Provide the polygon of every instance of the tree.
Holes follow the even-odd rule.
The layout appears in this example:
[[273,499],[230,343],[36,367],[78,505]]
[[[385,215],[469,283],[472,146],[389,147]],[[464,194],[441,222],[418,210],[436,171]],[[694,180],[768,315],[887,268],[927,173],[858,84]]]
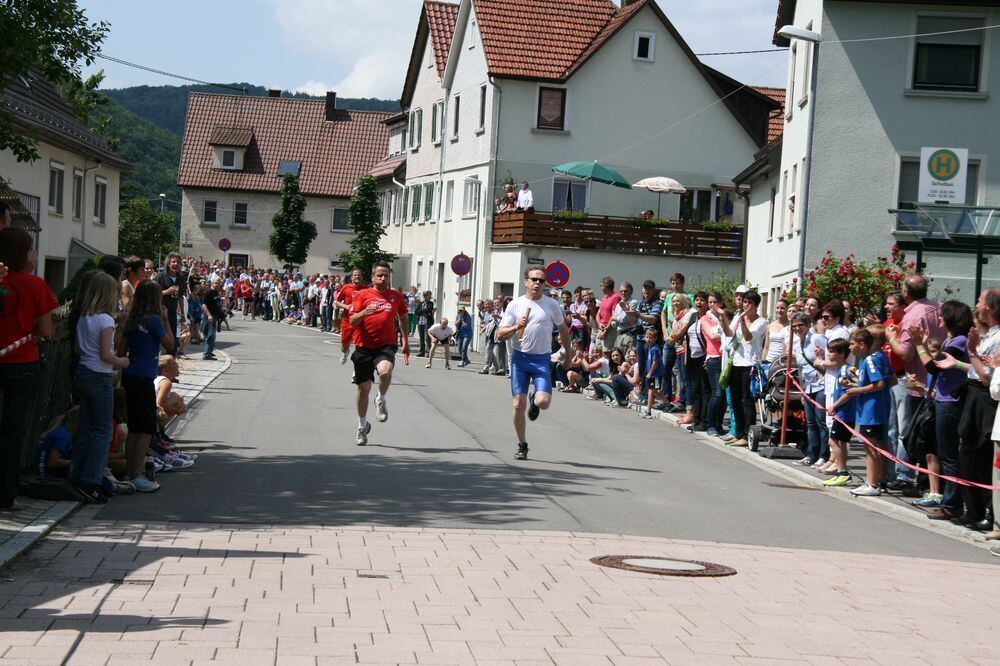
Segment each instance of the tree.
[[355,237],[349,241],[350,250],[341,253],[340,260],[343,270],[347,272],[359,267],[366,276],[370,274],[373,264],[380,261],[391,262],[395,260],[395,255],[380,249],[379,241],[386,234],[382,226],[377,182],[372,175],[366,174],[357,181],[355,194],[349,205],[350,228],[355,232]]
[[[90,65],[98,54],[109,27],[106,22],[89,23],[83,11],[78,8],[75,0],[5,0],[0,6],[0,93],[4,92],[17,78],[35,70],[56,86],[81,77],[82,64]],[[11,149],[19,163],[38,159],[35,139],[21,133],[14,128],[14,115],[0,106],[0,150]]]
[[121,208],[119,216],[119,251],[122,256],[134,255],[144,258],[149,258],[157,261],[169,252],[177,249],[179,241],[175,230],[173,215],[168,212],[162,212],[151,209],[148,199],[136,197],[126,201]]
[[311,243],[317,236],[316,226],[311,222],[305,221],[302,216],[307,203],[299,190],[298,177],[287,173],[283,178],[280,209],[272,218],[273,230],[269,237],[270,253],[286,266],[302,265],[306,260]]
[[105,77],[103,69],[86,79],[73,78],[56,85],[64,101],[78,119],[89,127],[92,132],[101,137],[110,149],[117,150],[120,143],[114,119],[109,115],[99,112],[111,101],[99,88]]

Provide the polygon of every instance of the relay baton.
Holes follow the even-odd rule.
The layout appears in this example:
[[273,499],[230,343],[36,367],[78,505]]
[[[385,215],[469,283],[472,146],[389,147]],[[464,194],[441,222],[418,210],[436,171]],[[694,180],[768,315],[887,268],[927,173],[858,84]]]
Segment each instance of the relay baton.
[[[519,340],[523,339],[525,333],[526,327],[522,327],[518,332],[518,338]],[[530,307],[526,309],[525,317],[527,318],[530,317],[530,313],[531,309]]]

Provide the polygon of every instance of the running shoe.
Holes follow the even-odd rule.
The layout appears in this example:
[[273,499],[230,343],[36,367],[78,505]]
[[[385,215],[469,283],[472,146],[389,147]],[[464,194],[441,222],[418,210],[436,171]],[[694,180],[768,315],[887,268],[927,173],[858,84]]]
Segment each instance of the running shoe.
[[526,460],[528,456],[528,445],[526,442],[522,442],[517,445],[517,450],[514,456],[515,460]]
[[345,350],[343,351],[342,352],[341,359],[340,361],[341,365],[345,365],[348,359],[349,354],[349,350]]
[[843,472],[823,481],[823,485],[826,487],[836,487],[843,486],[849,483],[852,477],[849,472]]
[[376,414],[377,420],[383,423],[387,421],[389,417],[387,406],[387,400],[383,397],[380,401],[380,397],[377,394],[375,398]]
[[652,419],[653,417],[651,411],[645,410],[641,412],[640,413],[640,418],[647,419]]
[[940,494],[927,492],[922,497],[911,502],[912,505],[920,507],[936,507],[941,505],[943,501],[943,496]]
[[851,493],[856,496],[881,496],[881,491],[877,488],[872,486],[866,482],[860,486],[851,490]]
[[811,466],[815,469],[819,469],[823,467],[827,464],[828,461],[824,458],[821,457]]
[[540,409],[537,407],[532,398],[527,413],[529,421],[535,421],[538,417],[540,413]]
[[806,467],[813,466],[814,462],[812,458],[808,456],[806,456],[801,459],[793,462],[794,465]]
[[727,432],[727,433],[720,437],[720,440],[727,443],[732,441],[736,439],[737,438],[733,435]]
[[130,483],[132,484],[136,492],[145,493],[150,493],[158,491],[161,485],[157,482],[148,480],[144,476],[140,474],[131,479]]
[[365,427],[358,429],[357,438],[357,446],[363,446],[367,445],[368,437],[367,437],[371,430],[371,423],[366,423]]
[[713,427],[709,427],[706,431],[706,435],[713,437],[718,437],[718,431]]

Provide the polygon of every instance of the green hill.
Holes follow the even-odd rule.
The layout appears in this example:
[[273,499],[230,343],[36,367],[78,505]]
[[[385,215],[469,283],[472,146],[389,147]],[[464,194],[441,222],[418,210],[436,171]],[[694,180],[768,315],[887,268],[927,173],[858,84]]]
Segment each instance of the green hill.
[[121,201],[137,196],[149,198],[152,206],[156,207],[160,192],[166,194],[166,208],[179,213],[180,190],[176,184],[181,144],[180,137],[131,112],[112,100],[94,114],[97,121],[109,116],[113,123],[110,132],[120,140],[117,151],[133,164],[133,170],[124,176],[122,182]]
[[[250,96],[264,96],[268,93],[265,88],[244,83],[233,83],[226,87],[199,85],[175,86],[140,86],[118,89],[110,89],[102,91],[110,98],[127,110],[178,136],[182,136],[189,92],[207,92],[237,94],[232,88],[244,90]],[[398,101],[372,98],[338,98],[338,107],[343,109],[385,111],[396,112],[400,110]],[[285,92],[284,95],[300,98],[311,98],[301,93],[293,94]]]

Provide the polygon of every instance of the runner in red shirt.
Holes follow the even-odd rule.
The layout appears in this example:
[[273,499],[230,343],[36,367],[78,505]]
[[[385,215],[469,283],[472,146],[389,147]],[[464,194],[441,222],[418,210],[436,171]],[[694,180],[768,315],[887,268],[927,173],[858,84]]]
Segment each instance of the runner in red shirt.
[[[353,297],[349,321],[355,332],[356,348],[351,358],[354,365],[353,381],[357,386],[357,405],[359,420],[357,443],[361,447],[367,444],[367,437],[372,425],[367,421],[368,399],[375,373],[379,375],[379,387],[375,400],[378,422],[388,421],[388,413],[386,395],[390,385],[397,347],[398,331],[406,331],[408,326],[406,299],[402,293],[389,288],[391,269],[387,262],[376,262],[373,267],[372,287],[357,292]],[[404,357],[409,355],[408,337],[404,335],[402,339],[402,350]]]
[[356,293],[368,287],[364,283],[362,270],[354,269],[351,273],[351,282],[342,286],[338,292],[333,306],[339,310],[344,310],[344,315],[341,321],[340,331],[342,348],[341,365],[346,364],[348,357],[351,343],[354,342],[355,332],[350,322],[351,306]]

